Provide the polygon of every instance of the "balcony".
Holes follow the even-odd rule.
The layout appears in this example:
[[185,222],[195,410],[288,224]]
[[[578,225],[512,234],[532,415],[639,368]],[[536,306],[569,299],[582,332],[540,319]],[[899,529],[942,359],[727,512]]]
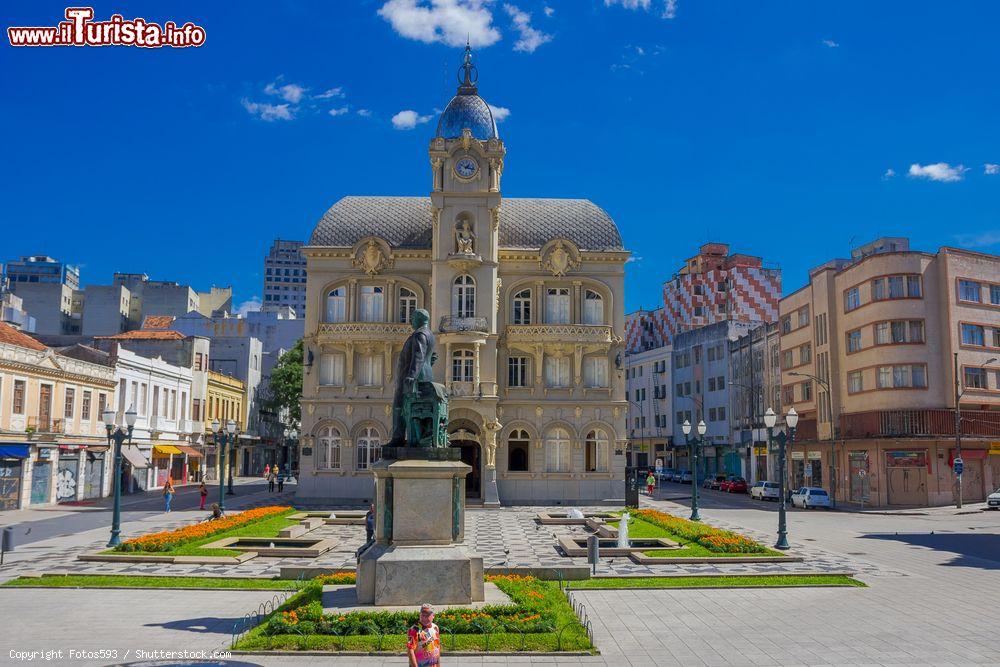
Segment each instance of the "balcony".
[[377,341],[382,342],[403,342],[413,330],[408,323],[386,322],[341,322],[339,323],[323,323],[319,324],[317,339],[320,344],[328,343],[359,342]]
[[549,342],[560,343],[609,344],[616,342],[611,326],[603,325],[561,324],[530,324],[528,325],[507,325],[505,334],[508,341],[512,343],[545,343]]
[[[859,438],[933,436],[955,436],[955,412],[949,409],[916,409],[914,410],[882,410],[845,414],[840,417],[841,436],[845,438]],[[1000,437],[1000,412],[980,410],[961,410],[960,414],[961,420],[961,435],[971,437]]]
[[45,417],[29,417],[27,421],[27,426],[26,431],[42,435],[52,435],[63,434],[65,431],[65,421],[62,419],[57,419]]
[[483,381],[478,383],[470,381],[452,381],[448,383],[448,390],[451,398],[496,398],[498,386],[496,382],[489,382]]
[[456,317],[446,316],[441,318],[439,330],[442,333],[471,332],[488,333],[488,322],[486,317]]

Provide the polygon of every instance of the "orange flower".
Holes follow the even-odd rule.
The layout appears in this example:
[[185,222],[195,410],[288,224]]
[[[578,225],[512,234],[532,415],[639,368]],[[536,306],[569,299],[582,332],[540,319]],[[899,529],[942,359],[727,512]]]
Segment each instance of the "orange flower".
[[208,522],[193,524],[169,531],[164,531],[145,535],[125,541],[116,549],[122,551],[164,551],[180,545],[239,527],[286,512],[293,508],[286,506],[271,506],[247,510],[243,512]]

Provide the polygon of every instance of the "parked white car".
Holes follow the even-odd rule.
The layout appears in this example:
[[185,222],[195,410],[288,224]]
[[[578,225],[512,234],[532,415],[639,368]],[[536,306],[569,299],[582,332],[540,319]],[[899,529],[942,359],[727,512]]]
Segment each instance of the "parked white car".
[[750,489],[749,494],[751,499],[768,500],[778,500],[780,493],[780,488],[779,483],[767,481],[757,481]]
[[830,498],[825,490],[817,487],[802,487],[794,492],[791,496],[792,507],[800,507],[804,509],[811,509],[817,507],[821,507],[828,510],[831,508]]
[[1000,488],[994,492],[988,495],[987,500],[987,509],[1000,509]]

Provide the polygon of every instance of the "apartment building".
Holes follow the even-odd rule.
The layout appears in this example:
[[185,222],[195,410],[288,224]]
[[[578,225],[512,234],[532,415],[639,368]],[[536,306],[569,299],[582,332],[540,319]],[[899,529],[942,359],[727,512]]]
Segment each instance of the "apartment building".
[[304,317],[307,305],[306,296],[306,259],[302,252],[303,242],[277,239],[273,243],[264,261],[264,285],[262,310],[267,311],[283,307],[292,307],[299,318]]
[[788,474],[792,485],[813,484],[833,491],[837,500],[880,505],[940,505],[954,502],[958,492],[952,465],[957,455],[955,408],[959,396],[963,499],[969,503],[981,499],[1000,483],[1000,448],[992,446],[1000,437],[1000,257],[946,246],[935,253],[911,250],[906,238],[887,238],[854,250],[850,259],[835,259],[811,271],[809,283],[780,301],[782,407],[794,406],[801,416]]
[[769,459],[766,427],[762,418],[769,408],[781,415],[781,391],[780,340],[778,322],[755,325],[746,333],[729,342],[730,409],[729,422],[731,433],[731,442],[742,450],[744,475],[749,482],[777,479],[777,458],[773,452]]
[[661,459],[666,467],[673,467],[673,453],[669,446],[672,441],[672,425],[673,403],[670,385],[673,346],[667,345],[627,355],[625,369],[627,396],[629,404],[628,417],[629,447],[627,451],[627,466],[652,467],[657,459]]

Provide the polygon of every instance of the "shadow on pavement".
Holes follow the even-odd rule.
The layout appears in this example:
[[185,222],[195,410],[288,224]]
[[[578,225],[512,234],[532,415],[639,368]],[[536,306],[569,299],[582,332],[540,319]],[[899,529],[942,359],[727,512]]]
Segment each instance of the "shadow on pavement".
[[217,634],[226,635],[230,634],[235,624],[243,618],[234,618],[203,617],[183,619],[162,623],[151,623],[145,624],[145,627],[161,627],[166,629],[192,632],[206,634]]
[[885,533],[861,535],[862,539],[872,539],[888,541],[897,541],[917,547],[922,547],[936,551],[955,553],[958,557],[943,565],[970,567],[992,570],[1000,568],[1000,534],[974,533]]

